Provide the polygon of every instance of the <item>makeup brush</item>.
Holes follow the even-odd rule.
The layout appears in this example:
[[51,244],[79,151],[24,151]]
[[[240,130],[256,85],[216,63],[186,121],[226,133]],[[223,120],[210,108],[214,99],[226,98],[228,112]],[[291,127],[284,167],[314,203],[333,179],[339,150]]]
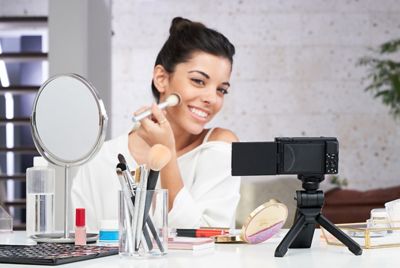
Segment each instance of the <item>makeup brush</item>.
[[[126,184],[128,189],[131,191],[132,195],[134,195],[134,192],[136,188],[136,185],[132,176],[126,164],[122,163],[118,163],[117,166],[117,170],[119,169],[120,171],[123,175],[124,181]],[[133,201],[134,203],[134,200]]]
[[147,190],[154,190],[156,186],[159,174],[159,171],[170,161],[171,157],[171,152],[166,146],[159,144],[154,144],[156,145],[152,146],[149,152],[148,159],[147,167],[150,169],[148,177]]
[[[147,180],[147,191],[151,191],[155,189],[158,180],[159,172],[171,159],[171,153],[169,149],[165,146],[160,144],[156,144],[150,148],[148,159],[148,163],[147,165],[149,169],[149,174]],[[147,218],[151,203],[153,191],[149,193],[146,198],[145,211],[145,216]]]
[[[140,168],[140,181],[136,191],[135,210],[134,217],[133,230],[136,230],[136,237],[138,237],[141,233],[142,230],[143,232],[148,229],[144,228],[147,217],[145,219],[145,208],[147,192],[146,189],[147,189],[148,171],[144,166],[145,165],[141,165]],[[136,240],[136,249],[140,248],[139,247],[139,240]]]
[[127,164],[127,162],[124,156],[120,153],[119,153],[117,157],[120,162],[120,164],[123,164],[125,168],[122,168],[122,172],[123,171],[127,170],[125,171],[128,172],[123,175],[127,178],[129,185],[130,183],[130,188],[132,189],[136,188],[136,185],[134,180],[132,176],[132,173],[129,168]]
[[[149,173],[147,179],[147,191],[149,191],[146,196],[144,211],[144,223],[151,219],[148,214],[151,206],[154,190],[158,181],[159,171],[170,161],[171,157],[171,153],[169,149],[165,146],[160,144],[156,144],[152,146],[149,152],[147,165],[149,169]],[[158,246],[161,252],[164,252],[164,248],[160,240],[156,239],[157,246]],[[143,224],[142,228],[145,229],[145,225]]]
[[[181,98],[179,94],[175,93],[172,93],[172,94],[168,96],[164,102],[160,103],[157,105],[160,109],[164,109],[168,107],[176,106],[177,105],[181,102]],[[151,109],[149,109],[137,115],[132,117],[132,122],[133,120],[134,125],[133,129],[136,129],[140,127],[140,121],[145,118],[151,115],[152,113]]]
[[134,233],[131,226],[131,222],[128,215],[133,215],[134,209],[134,197],[131,192],[125,180],[125,178],[120,167],[116,166],[116,171],[123,193],[123,194],[125,201],[126,206],[124,206],[124,213],[126,217],[125,217],[124,221],[126,226],[127,236],[127,242],[125,246],[129,249],[133,249],[135,245],[134,244],[135,239],[134,234]]

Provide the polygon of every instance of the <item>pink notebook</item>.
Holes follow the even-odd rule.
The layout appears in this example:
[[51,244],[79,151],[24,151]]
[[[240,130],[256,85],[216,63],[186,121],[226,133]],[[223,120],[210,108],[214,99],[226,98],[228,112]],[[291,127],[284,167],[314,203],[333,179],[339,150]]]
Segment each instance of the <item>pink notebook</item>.
[[182,237],[170,237],[168,240],[168,249],[189,250],[194,250],[211,249],[215,247],[214,239],[210,238],[204,238]]

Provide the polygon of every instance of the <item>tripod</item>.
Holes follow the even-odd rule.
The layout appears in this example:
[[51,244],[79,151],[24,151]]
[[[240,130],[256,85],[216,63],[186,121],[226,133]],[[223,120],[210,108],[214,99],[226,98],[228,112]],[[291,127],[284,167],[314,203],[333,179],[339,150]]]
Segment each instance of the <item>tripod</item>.
[[312,175],[298,175],[298,179],[302,181],[302,186],[304,190],[296,191],[297,209],[294,224],[278,246],[275,252],[275,257],[283,257],[289,248],[310,248],[315,229],[316,224],[319,224],[323,227],[330,233],[347,246],[350,251],[356,255],[362,255],[362,248],[353,240],[321,214],[321,210],[324,202],[324,191],[318,190],[320,182],[324,180],[324,175],[316,174]]

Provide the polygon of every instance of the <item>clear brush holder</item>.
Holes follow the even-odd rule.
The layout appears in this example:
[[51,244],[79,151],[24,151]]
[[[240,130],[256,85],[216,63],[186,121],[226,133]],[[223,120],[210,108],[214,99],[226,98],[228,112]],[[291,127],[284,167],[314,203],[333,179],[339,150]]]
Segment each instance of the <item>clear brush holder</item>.
[[167,190],[163,189],[154,190],[150,191],[137,189],[134,198],[126,197],[121,190],[119,194],[119,255],[125,257],[137,257],[141,258],[150,257],[156,257],[166,255],[168,251],[168,230],[167,217],[168,213],[167,204],[168,199]]

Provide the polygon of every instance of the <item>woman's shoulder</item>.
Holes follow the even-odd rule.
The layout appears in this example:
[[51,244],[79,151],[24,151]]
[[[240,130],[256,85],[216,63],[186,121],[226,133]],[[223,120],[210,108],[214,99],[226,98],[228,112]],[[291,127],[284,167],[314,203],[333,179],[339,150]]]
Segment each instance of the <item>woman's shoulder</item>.
[[230,153],[231,143],[238,141],[237,137],[232,131],[222,128],[214,128],[212,129],[208,129],[203,142],[199,145],[184,153],[179,156],[180,159],[186,159],[190,156],[193,157],[200,153],[204,156],[210,154],[214,155],[218,152],[225,154],[226,153]]
[[212,141],[220,141],[230,143],[239,141],[239,140],[235,133],[230,130],[218,127],[213,129],[207,141],[209,142]]

